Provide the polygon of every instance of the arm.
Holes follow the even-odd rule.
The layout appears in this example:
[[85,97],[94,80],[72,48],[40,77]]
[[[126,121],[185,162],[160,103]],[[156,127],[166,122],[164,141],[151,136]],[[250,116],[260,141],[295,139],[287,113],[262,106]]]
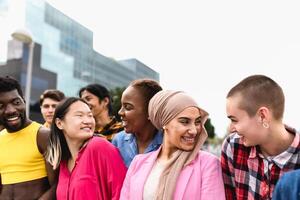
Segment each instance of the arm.
[[201,178],[202,185],[201,188],[201,199],[205,200],[206,199],[212,199],[225,200],[225,196],[224,185],[222,177],[222,173],[220,161],[215,156],[209,155],[208,155],[202,163],[202,170],[203,174]]
[[224,141],[221,154],[221,163],[223,179],[224,182],[226,199],[231,200],[232,200],[236,199],[235,188],[235,183],[234,176],[235,178],[234,172],[233,163],[233,153],[230,144],[230,139],[229,137]]
[[1,173],[0,176],[0,195],[2,192],[2,184]]
[[115,148],[111,150],[111,152],[112,154],[108,161],[109,163],[108,167],[109,181],[111,189],[111,195],[112,193],[111,199],[114,200],[119,200],[120,198],[120,194],[127,169],[124,163],[118,150],[118,149]]
[[[45,160],[48,179],[50,186],[49,190],[46,191],[40,198],[40,200],[56,199],[56,189],[58,177],[58,168],[57,170],[53,170],[53,169],[50,163],[49,163]],[[50,131],[48,128],[41,127],[38,132],[37,137],[37,142],[39,151],[44,155],[45,155],[45,151],[46,152],[49,139]]]

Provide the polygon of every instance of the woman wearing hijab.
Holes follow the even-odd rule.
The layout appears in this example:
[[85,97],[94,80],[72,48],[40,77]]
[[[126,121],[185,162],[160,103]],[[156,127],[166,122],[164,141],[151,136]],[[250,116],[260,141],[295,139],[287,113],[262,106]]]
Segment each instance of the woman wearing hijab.
[[128,199],[132,200],[151,199],[161,200],[202,199],[216,199],[221,200],[225,199],[224,188],[222,177],[221,168],[218,158],[209,153],[200,150],[207,137],[207,133],[204,126],[208,113],[201,109],[191,97],[180,91],[160,91],[151,99],[148,108],[149,118],[157,129],[163,129],[164,138],[162,146],[156,151],[146,154],[136,156],[129,167],[121,192],[120,199],[124,200]]

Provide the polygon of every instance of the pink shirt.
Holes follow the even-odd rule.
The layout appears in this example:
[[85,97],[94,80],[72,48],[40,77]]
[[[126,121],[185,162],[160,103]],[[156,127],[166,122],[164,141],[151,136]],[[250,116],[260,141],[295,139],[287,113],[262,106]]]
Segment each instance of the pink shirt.
[[89,200],[110,200],[114,199],[119,200],[120,192],[126,172],[126,168],[118,150],[110,143],[104,139],[97,137],[93,137],[84,148],[80,150],[73,169],[71,173],[68,169],[65,161],[61,162],[60,166],[59,179],[56,193],[57,197],[57,200],[82,200],[80,199]]
[[[182,170],[177,180],[176,187],[173,200],[225,200],[225,195],[220,162],[218,158],[207,152],[200,151],[194,161],[193,161]],[[135,157],[130,166],[126,175],[122,189],[121,194],[120,200],[142,200],[143,198],[144,186],[156,160],[160,149],[159,150],[146,154],[140,154]]]

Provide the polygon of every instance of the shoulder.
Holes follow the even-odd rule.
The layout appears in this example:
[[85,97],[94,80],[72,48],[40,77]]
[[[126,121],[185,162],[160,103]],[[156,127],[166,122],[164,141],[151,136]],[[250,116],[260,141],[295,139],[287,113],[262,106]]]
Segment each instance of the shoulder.
[[39,150],[42,154],[47,151],[46,150],[48,144],[50,132],[50,129],[45,127],[40,124],[36,122],[33,122],[36,127],[38,128],[37,135],[37,143]]
[[[276,185],[276,186],[273,197],[274,197],[275,200],[277,196],[278,198],[279,199],[284,199],[284,198],[288,199],[296,199],[299,197],[300,179],[300,171],[299,169],[297,170],[288,172],[284,174],[283,175],[279,180]],[[281,197],[285,197],[283,198],[279,198]]]
[[300,183],[300,169],[296,170],[288,172],[287,172],[284,174],[283,175],[280,179],[281,182],[290,183],[291,183],[291,182],[295,184],[296,182],[297,184],[298,185],[294,185],[298,187]]
[[228,135],[225,139],[223,143],[223,146],[227,144],[231,145],[236,144],[241,144],[240,137],[237,133],[232,133]]
[[126,133],[124,130],[119,132],[114,136],[114,139],[112,140],[118,140],[125,137]]
[[143,154],[139,154],[135,156],[130,165],[131,168],[139,168],[146,162],[152,162],[152,160],[156,160],[153,158],[157,155],[156,151],[152,151],[154,152],[151,152]]
[[94,150],[98,150],[98,148],[101,152],[115,150],[116,148],[116,147],[110,143],[107,139],[101,137],[95,136],[93,136],[88,143],[87,148],[88,146],[88,149]]
[[198,156],[196,160],[201,163],[201,166],[206,167],[207,167],[214,165],[220,165],[220,159],[216,156],[208,152],[204,151],[199,151]]
[[227,136],[223,142],[222,147],[222,157],[224,153],[225,155],[230,156],[235,153],[233,152],[235,151],[240,151],[238,150],[246,151],[250,151],[251,149],[251,147],[248,147],[244,146],[241,140],[239,135],[236,133],[231,133],[231,134]]
[[126,140],[130,139],[131,135],[132,134],[126,133],[124,130],[120,132],[115,135],[112,141],[112,144],[116,146],[119,146],[123,144]]

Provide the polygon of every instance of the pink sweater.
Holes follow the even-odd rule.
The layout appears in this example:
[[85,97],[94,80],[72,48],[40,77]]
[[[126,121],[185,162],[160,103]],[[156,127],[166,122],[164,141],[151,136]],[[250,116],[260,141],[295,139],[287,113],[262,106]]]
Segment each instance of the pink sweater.
[[[198,155],[194,161],[184,168],[178,178],[176,188],[174,194],[174,200],[192,199],[203,200],[212,200],[216,199],[221,200],[225,200],[224,186],[223,182],[221,168],[219,159],[208,152],[200,151]],[[148,176],[154,164],[158,154],[159,150],[146,154],[141,154],[135,157],[130,166],[126,175],[122,189],[120,200],[142,200],[143,198],[144,186]]]

